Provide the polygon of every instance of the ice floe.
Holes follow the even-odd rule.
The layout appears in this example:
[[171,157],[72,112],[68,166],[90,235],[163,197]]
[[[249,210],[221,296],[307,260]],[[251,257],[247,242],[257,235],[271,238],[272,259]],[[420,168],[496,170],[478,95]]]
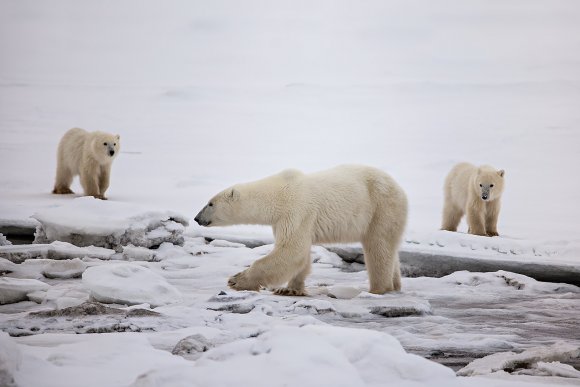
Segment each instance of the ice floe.
[[178,244],[183,244],[183,233],[188,223],[186,218],[174,212],[162,210],[154,210],[134,204],[100,200],[89,197],[81,197],[73,200],[65,205],[40,211],[32,216],[40,222],[35,237],[35,243],[47,243],[55,241],[63,241],[71,243],[77,246],[96,246],[108,248],[121,252],[123,247],[130,244],[148,248],[167,242]]
[[475,360],[457,372],[458,375],[463,376],[485,375],[500,371],[504,371],[513,373],[523,370],[529,370],[523,373],[530,373],[530,370],[536,369],[541,372],[557,376],[580,377],[579,371],[573,372],[567,367],[560,367],[555,364],[548,364],[554,362],[565,361],[580,358],[580,346],[562,342],[558,342],[549,346],[529,348],[520,353],[508,352],[500,352]]
[[50,285],[34,279],[24,279],[5,277],[0,277],[0,304],[6,304],[19,302],[28,299],[28,294],[38,291],[46,290],[50,288]]
[[133,305],[138,304],[147,303],[154,307],[174,303],[180,301],[182,297],[181,293],[172,285],[167,282],[162,276],[149,269],[138,265],[123,263],[116,264],[97,266],[89,268],[83,273],[82,280],[83,284],[90,292],[92,299],[106,303],[113,303]]

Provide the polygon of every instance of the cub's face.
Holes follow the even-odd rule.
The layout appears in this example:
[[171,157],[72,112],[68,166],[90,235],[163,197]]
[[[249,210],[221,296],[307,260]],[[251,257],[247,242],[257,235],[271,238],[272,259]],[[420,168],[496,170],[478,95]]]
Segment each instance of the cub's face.
[[480,171],[476,179],[475,178],[476,189],[480,194],[480,198],[484,201],[491,201],[496,199],[500,197],[503,190],[504,184],[504,178],[505,170],[500,170],[498,171]]
[[93,140],[93,150],[95,155],[101,162],[105,163],[110,162],[118,155],[120,147],[120,136],[101,132],[98,132]]
[[237,224],[237,219],[240,213],[239,198],[240,195],[238,190],[234,186],[221,192],[212,198],[208,203],[196,216],[194,220],[200,225],[209,227],[218,226],[224,226]]

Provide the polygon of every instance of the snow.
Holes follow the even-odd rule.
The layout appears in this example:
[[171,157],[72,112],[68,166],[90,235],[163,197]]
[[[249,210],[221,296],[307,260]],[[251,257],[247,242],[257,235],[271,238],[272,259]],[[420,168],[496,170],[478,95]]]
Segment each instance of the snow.
[[541,373],[548,376],[556,376],[576,379],[580,379],[580,372],[573,367],[567,364],[563,364],[557,361],[549,362],[542,362],[540,361],[536,363],[534,368]]
[[143,247],[135,246],[130,244],[126,246],[122,246],[123,251],[122,254],[124,260],[133,261],[131,260],[144,261],[156,261],[156,256],[155,252],[149,249]]
[[144,267],[133,265],[120,263],[106,266],[91,267],[82,274],[83,285],[90,290],[91,297],[98,301],[106,303],[116,303],[132,305],[147,303],[154,307],[168,304],[176,302],[181,299],[181,294],[176,288],[168,283],[164,278],[152,271]]
[[361,293],[361,290],[353,287],[343,286],[331,286],[327,288],[327,293],[329,297],[341,299],[351,299],[357,296]]
[[54,261],[48,264],[41,273],[47,278],[58,278],[63,279],[80,277],[87,268],[87,264],[78,258],[73,258],[75,259],[64,261]]
[[[331,2],[193,1],[91,3],[59,0],[42,5],[27,0],[0,3],[0,232],[15,243],[38,228],[37,245],[7,245],[0,239],[0,297],[10,302],[0,304],[0,385],[47,386],[313,385],[484,386],[578,385],[577,359],[563,356],[563,340],[572,352],[580,346],[578,330],[580,255],[580,181],[571,175],[580,163],[580,109],[580,4],[564,1],[463,2],[459,0],[406,2],[401,1]],[[344,163],[370,164],[389,172],[409,194],[410,215],[401,257],[404,274],[402,292],[378,296],[370,294],[359,246],[313,246],[307,298],[274,296],[270,290],[238,293],[227,288],[227,278],[271,251],[272,230],[256,226],[205,229],[187,223],[214,194],[235,183],[257,179],[290,167],[312,172]],[[443,200],[442,182],[450,167],[461,160],[506,169],[506,189],[499,221],[500,237],[484,238],[467,235],[465,221],[457,234],[438,231]],[[73,182],[74,195],[52,195],[58,141],[65,131],[75,126],[121,134],[122,152],[114,163],[107,202],[82,197],[78,178]],[[456,377],[445,366],[480,370],[483,376]],[[504,365],[522,358],[530,368],[504,371]],[[112,304],[92,314],[95,295]],[[472,360],[497,353],[494,363],[484,367]]]
[[[392,383],[415,381],[445,382],[454,379],[454,374],[448,369],[413,355],[406,354],[398,342],[390,336],[376,332],[346,328],[307,325],[301,328],[295,327],[279,327],[257,337],[211,349],[196,363],[195,367],[182,367],[156,371],[143,376],[133,386],[166,385],[190,385],[197,386],[242,384],[260,386],[277,386],[290,385],[313,386],[327,385],[346,386],[367,386],[384,385],[385,381]],[[304,372],[313,363],[319,364],[315,373]],[[220,369],[236,370],[236,372],[219,372]],[[256,369],[264,370],[265,375],[252,371]],[[300,352],[302,356],[296,357],[296,352]]]
[[15,387],[16,385],[13,373],[19,369],[22,360],[22,356],[18,346],[13,340],[11,340],[8,334],[4,332],[0,332],[0,385],[7,387]]
[[[77,386],[81,384],[87,386],[126,386],[133,382],[135,376],[145,372],[152,367],[166,367],[180,363],[180,358],[172,355],[168,352],[152,348],[146,337],[120,334],[116,335],[94,335],[96,340],[65,340],[60,343],[51,342],[52,337],[47,337],[47,345],[43,346],[19,345],[23,358],[22,364],[17,372],[17,384],[24,386]],[[102,357],[101,353],[107,353],[107,357]],[[101,372],[106,368],[108,372]]]
[[3,234],[0,233],[0,246],[11,245],[12,243],[8,240],[6,238]]

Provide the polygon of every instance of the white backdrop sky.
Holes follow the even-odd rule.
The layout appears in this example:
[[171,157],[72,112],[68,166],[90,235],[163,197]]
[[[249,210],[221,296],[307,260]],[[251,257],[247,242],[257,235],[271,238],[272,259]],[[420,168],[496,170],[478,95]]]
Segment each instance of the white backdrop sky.
[[56,166],[55,153],[60,135],[73,126],[122,134],[122,152],[113,166],[112,184],[108,194],[111,200],[149,204],[181,212],[192,217],[215,192],[237,182],[253,180],[289,167],[313,171],[344,163],[371,164],[390,172],[408,192],[411,208],[409,228],[413,232],[439,228],[444,176],[455,162],[468,161],[506,169],[507,185],[499,232],[515,238],[576,239],[580,224],[580,184],[577,177],[580,158],[580,3],[573,1],[387,1],[243,1],[122,1],[84,2],[62,1],[0,1],[0,219],[24,219],[39,209],[71,199],[50,195]]

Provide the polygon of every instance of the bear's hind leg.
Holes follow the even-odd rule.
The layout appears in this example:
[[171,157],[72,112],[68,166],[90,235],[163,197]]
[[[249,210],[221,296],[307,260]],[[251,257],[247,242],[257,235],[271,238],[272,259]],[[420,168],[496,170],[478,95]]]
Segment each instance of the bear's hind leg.
[[464,213],[463,209],[454,205],[449,199],[446,199],[444,204],[443,217],[441,229],[443,230],[455,232],[457,229],[462,217],[463,217]]
[[73,179],[73,173],[67,168],[59,164],[57,167],[57,172],[55,180],[55,184],[54,188],[52,192],[54,194],[73,194],[74,192],[70,189]]
[[396,244],[390,244],[387,240],[391,238],[385,235],[382,239],[372,236],[363,238],[364,259],[369,278],[371,293],[380,294],[395,290],[395,281],[400,289],[400,275],[394,272],[399,268],[395,261],[399,256],[391,249],[396,248]]
[[401,289],[401,278],[400,263],[398,255],[398,251],[396,254],[395,265],[393,272],[393,287],[395,291],[400,291]]

